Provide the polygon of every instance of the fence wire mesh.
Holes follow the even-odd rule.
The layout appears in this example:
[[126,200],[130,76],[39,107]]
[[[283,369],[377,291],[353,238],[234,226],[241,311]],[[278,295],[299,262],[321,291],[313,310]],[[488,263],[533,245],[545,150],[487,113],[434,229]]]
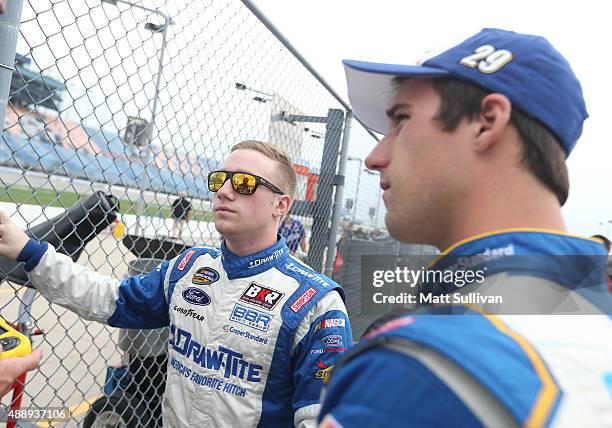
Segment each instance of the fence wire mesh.
[[[206,184],[207,173],[219,167],[233,144],[246,139],[269,141],[290,154],[298,177],[295,216],[307,229],[307,248],[297,254],[322,271],[328,242],[331,197],[346,109],[242,2],[233,0],[133,0],[24,0],[15,61],[0,147],[0,208],[33,236],[55,243],[81,264],[117,278],[149,271],[162,259],[172,258],[185,246],[221,243],[212,221],[211,197]],[[40,328],[43,334],[31,336],[35,346],[42,348],[46,355],[40,369],[29,374],[21,406],[68,407],[72,413],[66,425],[91,424],[90,405],[113,388],[138,397],[125,411],[139,427],[159,424],[157,407],[163,388],[167,334],[163,331],[121,331],[82,319],[22,286],[26,281],[18,266],[4,266],[0,300],[1,316],[32,335]],[[350,136],[344,198],[340,207],[340,228],[332,242],[340,241],[338,255],[333,261],[334,275],[354,297],[360,292],[356,246],[376,247],[375,238],[389,242],[384,229],[384,212],[377,175],[364,170],[363,160],[376,139],[354,120]],[[107,368],[128,365],[133,383],[107,383]],[[184,196],[193,206],[192,218],[175,220],[177,201]],[[350,316],[359,317],[358,302],[348,301]],[[358,338],[367,320],[354,321]],[[119,380],[121,370],[112,371]],[[312,121],[312,116],[328,122]]]

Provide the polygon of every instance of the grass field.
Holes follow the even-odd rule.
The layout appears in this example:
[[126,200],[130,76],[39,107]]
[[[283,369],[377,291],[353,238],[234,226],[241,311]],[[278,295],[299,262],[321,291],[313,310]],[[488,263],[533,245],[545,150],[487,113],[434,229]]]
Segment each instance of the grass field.
[[[71,192],[58,192],[51,189],[32,189],[20,187],[11,187],[0,190],[0,201],[4,202],[56,207],[67,208],[73,205],[80,199],[86,196]],[[147,216],[171,218],[171,210],[169,206],[150,204],[146,204],[145,208]],[[121,214],[136,214],[136,201],[120,200],[120,210]],[[196,211],[192,220],[199,221],[204,221],[209,222],[214,220],[211,212],[200,212]]]

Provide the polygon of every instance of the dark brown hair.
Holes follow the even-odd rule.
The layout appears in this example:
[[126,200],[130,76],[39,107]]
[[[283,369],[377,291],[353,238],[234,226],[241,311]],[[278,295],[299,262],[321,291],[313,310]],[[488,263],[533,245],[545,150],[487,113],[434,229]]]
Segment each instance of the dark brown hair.
[[[522,138],[523,144],[522,162],[532,174],[551,191],[556,195],[561,205],[565,203],[568,197],[569,187],[568,171],[565,163],[566,154],[554,135],[540,122],[514,107],[511,114],[510,122],[517,130]],[[475,85],[452,78],[444,77],[433,79],[432,83],[441,100],[440,108],[435,118],[444,132],[451,132],[455,130],[463,118],[472,119],[481,112],[481,103],[484,97],[492,92]],[[408,78],[398,77],[394,79],[394,84],[398,86]]]

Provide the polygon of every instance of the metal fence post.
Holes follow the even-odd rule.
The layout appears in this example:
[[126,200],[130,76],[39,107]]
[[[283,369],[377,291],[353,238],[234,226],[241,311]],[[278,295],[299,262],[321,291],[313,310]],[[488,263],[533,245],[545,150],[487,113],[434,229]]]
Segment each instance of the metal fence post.
[[11,82],[14,69],[14,62],[22,8],[22,0],[11,0],[7,2],[5,11],[0,16],[0,124],[3,131],[4,127],[5,113],[8,102]]
[[[320,180],[317,191],[316,202],[316,207],[313,213],[313,224],[312,229],[311,242],[319,243],[323,243],[328,241],[330,231],[329,227],[329,223],[331,211],[332,195],[338,157],[344,112],[338,109],[329,109],[327,117],[324,146],[320,174]],[[311,246],[307,262],[314,270],[320,271],[323,264],[324,245]]]
[[340,158],[338,168],[338,173],[335,177],[336,193],[335,191],[334,202],[332,208],[332,217],[326,259],[324,273],[331,277],[333,269],[337,238],[340,215],[342,207],[342,202],[347,158],[352,118],[353,118],[352,111],[348,111],[345,117],[345,120]]

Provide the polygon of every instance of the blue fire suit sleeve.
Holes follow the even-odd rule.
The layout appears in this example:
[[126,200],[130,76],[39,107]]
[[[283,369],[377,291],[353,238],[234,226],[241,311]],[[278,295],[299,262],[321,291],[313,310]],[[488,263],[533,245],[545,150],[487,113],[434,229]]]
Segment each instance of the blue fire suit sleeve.
[[384,348],[375,348],[357,356],[348,362],[335,372],[325,394],[319,419],[323,427],[369,427],[373,426],[389,428],[395,427],[434,428],[463,427],[478,427],[482,426],[472,413],[454,393],[421,363],[409,357]]
[[295,427],[308,426],[306,420],[312,420],[313,426],[320,409],[320,396],[322,387],[334,365],[352,345],[352,336],[349,322],[344,305],[338,293],[330,291],[313,309],[309,315],[304,319],[296,336],[297,345],[295,345],[293,353],[293,369],[294,389],[293,406],[295,413]]

